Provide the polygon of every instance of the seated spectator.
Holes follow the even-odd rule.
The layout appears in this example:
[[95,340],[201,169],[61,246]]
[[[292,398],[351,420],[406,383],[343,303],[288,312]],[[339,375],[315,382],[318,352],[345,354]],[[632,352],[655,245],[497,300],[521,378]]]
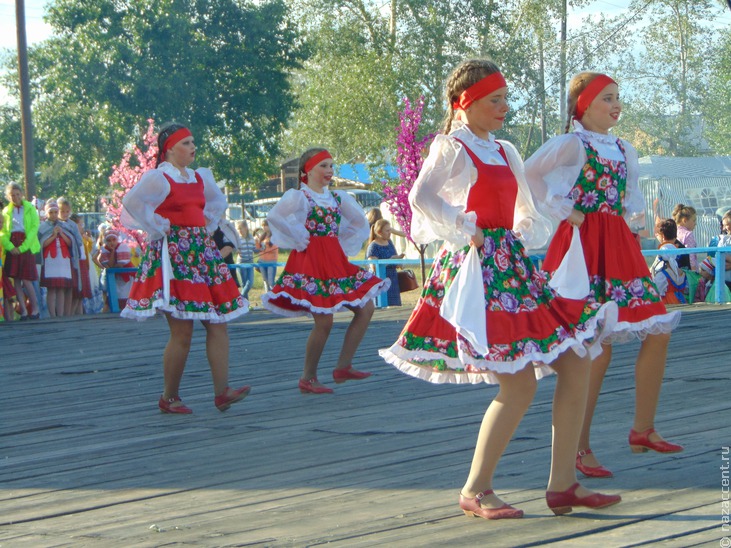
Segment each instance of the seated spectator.
[[[122,268],[135,267],[131,260],[131,251],[129,246],[120,240],[120,236],[118,231],[110,228],[105,231],[104,238],[104,244],[99,253],[98,262],[105,270],[111,268]],[[132,284],[135,272],[129,272],[127,273],[118,273],[112,277],[106,276],[106,284],[116,283],[117,296],[119,309],[124,309]]]
[[[681,203],[676,205],[672,212],[672,216],[677,226],[677,233],[676,246],[680,243],[682,247],[687,247],[691,248],[698,247],[693,231],[697,223],[697,214],[695,208]],[[681,268],[687,268],[697,272],[699,267],[699,262],[696,254],[690,254],[677,256],[678,263]]]
[[[674,255],[664,255],[660,254],[656,258],[651,268],[654,280],[663,297],[663,302],[667,304],[686,304],[688,300],[688,285],[685,273],[679,266]],[[655,235],[660,244],[659,249],[676,249],[675,241],[677,240],[677,227],[674,219],[661,219],[656,224]]]
[[[731,210],[723,216],[721,223],[721,234],[712,238],[709,243],[709,247],[731,247]],[[716,261],[715,254],[709,253],[700,266],[700,274],[706,280],[708,289],[714,281]],[[731,290],[731,253],[725,254],[725,283]]]

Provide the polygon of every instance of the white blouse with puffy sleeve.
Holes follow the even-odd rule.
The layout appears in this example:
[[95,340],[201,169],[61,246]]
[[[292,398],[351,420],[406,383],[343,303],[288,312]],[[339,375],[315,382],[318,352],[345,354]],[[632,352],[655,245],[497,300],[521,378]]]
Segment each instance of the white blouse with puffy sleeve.
[[438,239],[443,239],[455,249],[467,245],[477,230],[475,212],[465,212],[469,191],[477,179],[477,169],[458,139],[465,143],[483,163],[495,165],[505,165],[505,161],[499,151],[500,145],[504,151],[510,168],[518,184],[518,191],[516,199],[513,230],[523,242],[526,248],[538,248],[545,244],[550,234],[551,228],[550,222],[537,211],[524,176],[523,164],[517,151],[509,142],[495,140],[491,133],[488,140],[479,138],[463,122],[455,121],[450,135],[437,135],[416,181],[409,194],[409,199],[412,209],[411,235],[416,244],[427,244]]
[[[290,189],[286,192],[269,212],[267,218],[272,234],[272,242],[279,247],[304,251],[309,243],[310,235],[305,225],[310,210],[307,195],[318,205],[327,208],[335,208],[338,204],[332,192],[325,187],[322,193],[315,192],[303,183],[301,190]],[[344,191],[333,191],[340,198],[341,220],[339,228],[339,240],[345,254],[352,257],[359,253],[364,242],[368,237],[370,228],[362,208],[352,196]]]
[[568,197],[587,160],[586,152],[579,134],[584,135],[602,158],[615,161],[625,161],[627,168],[626,190],[623,202],[625,220],[634,229],[644,227],[644,200],[638,183],[639,173],[638,155],[636,149],[627,141],[620,139],[625,154],[617,144],[617,138],[611,135],[588,131],[577,121],[573,121],[574,132],[553,137],[538,149],[525,163],[525,173],[529,186],[546,213],[558,220],[564,220],[570,215],[574,207],[574,201]]
[[205,201],[204,214],[207,230],[213,234],[228,205],[226,198],[222,191],[218,188],[211,170],[207,168],[200,168],[195,171],[186,167],[183,173],[168,162],[162,162],[157,168],[145,172],[135,186],[129,190],[123,199],[123,208],[120,219],[124,226],[132,230],[144,230],[148,235],[148,240],[154,240],[162,238],[170,230],[170,221],[154,212],[163,202],[170,192],[170,185],[164,174],[170,176],[176,183],[189,184],[196,183],[195,173],[199,174],[204,184],[204,193]]

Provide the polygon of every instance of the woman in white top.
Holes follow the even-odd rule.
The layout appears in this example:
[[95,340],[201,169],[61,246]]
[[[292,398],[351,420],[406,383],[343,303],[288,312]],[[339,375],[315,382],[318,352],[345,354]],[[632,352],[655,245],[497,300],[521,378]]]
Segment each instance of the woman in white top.
[[[617,124],[621,111],[618,86],[609,76],[591,72],[583,72],[573,77],[570,84],[568,103],[569,122],[567,132],[573,124],[573,132],[549,139],[525,164],[526,178],[537,200],[550,215],[561,222],[550,245],[543,267],[548,272],[555,272],[569,247],[574,225],[579,227],[590,283],[589,301],[602,303],[613,301],[619,306],[619,317],[609,341],[617,342],[639,338],[643,342],[636,363],[636,403],[634,424],[628,437],[632,452],[643,452],[649,449],[661,452],[681,452],[682,446],[665,442],[654,430],[654,419],[664,372],[670,333],[679,321],[679,312],[667,312],[631,229],[644,225],[644,202],[638,183],[638,160],[636,150],[626,141],[610,135],[609,130]],[[589,437],[592,418],[604,376],[611,360],[611,344],[606,344],[605,351],[593,361],[588,400],[576,464],[578,470],[590,477],[609,477],[613,473],[600,465],[590,448]]]

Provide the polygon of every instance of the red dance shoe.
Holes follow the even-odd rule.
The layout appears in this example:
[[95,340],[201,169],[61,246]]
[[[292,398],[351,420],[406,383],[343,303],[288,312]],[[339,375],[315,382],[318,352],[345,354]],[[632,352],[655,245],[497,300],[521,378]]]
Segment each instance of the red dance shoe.
[[649,436],[656,431],[653,427],[643,432],[638,433],[633,429],[630,430],[629,439],[630,450],[634,453],[646,452],[649,450],[653,450],[660,453],[674,453],[681,452],[685,449],[682,446],[665,441],[650,441]]
[[579,450],[576,457],[576,469],[587,477],[600,478],[608,478],[613,477],[613,473],[605,467],[601,466],[592,467],[584,465],[581,458],[592,453],[592,449],[588,448],[585,450]]
[[223,394],[215,397],[214,402],[219,411],[224,412],[233,404],[243,399],[249,394],[251,387],[247,385],[234,390],[229,387],[227,387]]
[[[175,396],[168,399],[166,399],[162,396],[161,396],[158,403],[159,408],[162,413],[176,414],[192,414],[192,410],[183,404],[179,396]],[[179,403],[179,405],[172,405],[176,403]]]
[[546,491],[546,500],[548,507],[552,510],[555,515],[560,515],[570,513],[574,506],[581,506],[594,509],[603,508],[619,503],[622,497],[618,495],[607,495],[599,493],[595,493],[581,498],[574,493],[580,485],[577,482],[565,491]]
[[346,368],[334,369],[332,374],[334,382],[338,384],[345,382],[348,380],[361,380],[371,376],[371,372],[363,372],[352,369],[352,365],[348,365]]
[[488,490],[477,494],[475,498],[471,499],[466,497],[460,493],[459,498],[459,504],[465,515],[475,517],[480,517],[493,520],[500,519],[515,519],[523,517],[524,512],[509,505],[507,503],[497,509],[485,508],[481,506],[480,501],[487,495],[493,494],[493,490]]
[[324,386],[315,386],[315,383],[319,383],[316,377],[312,377],[314,378],[308,380],[300,379],[298,385],[301,393],[325,394],[335,392],[331,388]]

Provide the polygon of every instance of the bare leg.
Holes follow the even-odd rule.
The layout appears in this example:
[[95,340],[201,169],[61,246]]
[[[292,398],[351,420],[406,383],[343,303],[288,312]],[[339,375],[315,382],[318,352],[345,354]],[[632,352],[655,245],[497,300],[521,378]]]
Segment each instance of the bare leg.
[[[670,340],[670,334],[656,334],[647,336],[641,345],[636,364],[635,372],[636,392],[636,406],[634,424],[633,429],[638,432],[642,432],[654,427],[654,421],[662,384],[665,368],[668,345]],[[658,434],[651,434],[650,441],[658,441],[662,439]]]
[[[591,361],[589,357],[581,358],[570,350],[563,353],[553,365],[557,373],[557,378],[553,402],[553,424],[551,469],[547,491],[565,491],[577,482],[575,466],[575,458],[582,426],[582,413],[586,407],[591,368]],[[585,496],[593,493],[581,486],[576,491],[577,496]]]
[[[495,469],[509,442],[533,399],[536,389],[536,380],[532,365],[514,374],[499,374],[500,390],[486,411],[480,429],[469,475],[461,494],[468,498],[473,498],[479,493],[492,488],[492,481]],[[489,508],[498,508],[504,504],[495,494],[482,498],[482,506]]]
[[26,306],[26,301],[25,294],[23,290],[24,280],[14,279],[14,285],[16,293],[16,297],[19,304],[20,312],[21,316],[26,316],[28,313]]
[[207,356],[212,375],[215,395],[220,395],[224,393],[228,386],[230,344],[227,329],[227,324],[223,323],[213,323],[206,321],[202,321],[206,331],[206,348]]
[[64,288],[57,288],[56,291],[56,316],[61,317],[65,316],[66,305],[65,296],[66,296]]
[[[304,369],[302,378],[306,381],[316,377],[319,361],[332,328],[333,322],[333,314],[313,314],[314,325],[306,344]],[[318,383],[313,386],[321,385]]]
[[49,287],[47,290],[47,304],[49,315],[49,317],[54,318],[57,316],[57,297],[58,289]]
[[23,286],[26,294],[31,306],[31,309],[29,313],[34,315],[39,313],[40,309],[38,303],[38,298],[35,290],[32,281],[28,280],[23,280]]
[[[589,382],[587,400],[578,448],[580,450],[586,450],[590,448],[590,431],[593,417],[602,386],[604,378],[611,361],[612,353],[612,345],[603,345],[603,350],[602,354],[592,361]],[[583,457],[581,462],[585,465],[591,467],[600,466],[599,462],[592,453]]]
[[170,330],[170,336],[163,355],[164,388],[163,397],[165,400],[175,397],[179,397],[179,388],[189,352],[191,344],[193,329],[193,320],[187,320],[177,319],[167,312],[166,315]]
[[73,316],[73,307],[74,303],[73,294],[73,288],[66,288],[63,290],[64,298],[64,316]]
[[346,332],[340,354],[337,363],[336,368],[346,368],[351,365],[354,356],[363,338],[368,327],[375,308],[372,299],[365,306],[351,309],[355,314]]

